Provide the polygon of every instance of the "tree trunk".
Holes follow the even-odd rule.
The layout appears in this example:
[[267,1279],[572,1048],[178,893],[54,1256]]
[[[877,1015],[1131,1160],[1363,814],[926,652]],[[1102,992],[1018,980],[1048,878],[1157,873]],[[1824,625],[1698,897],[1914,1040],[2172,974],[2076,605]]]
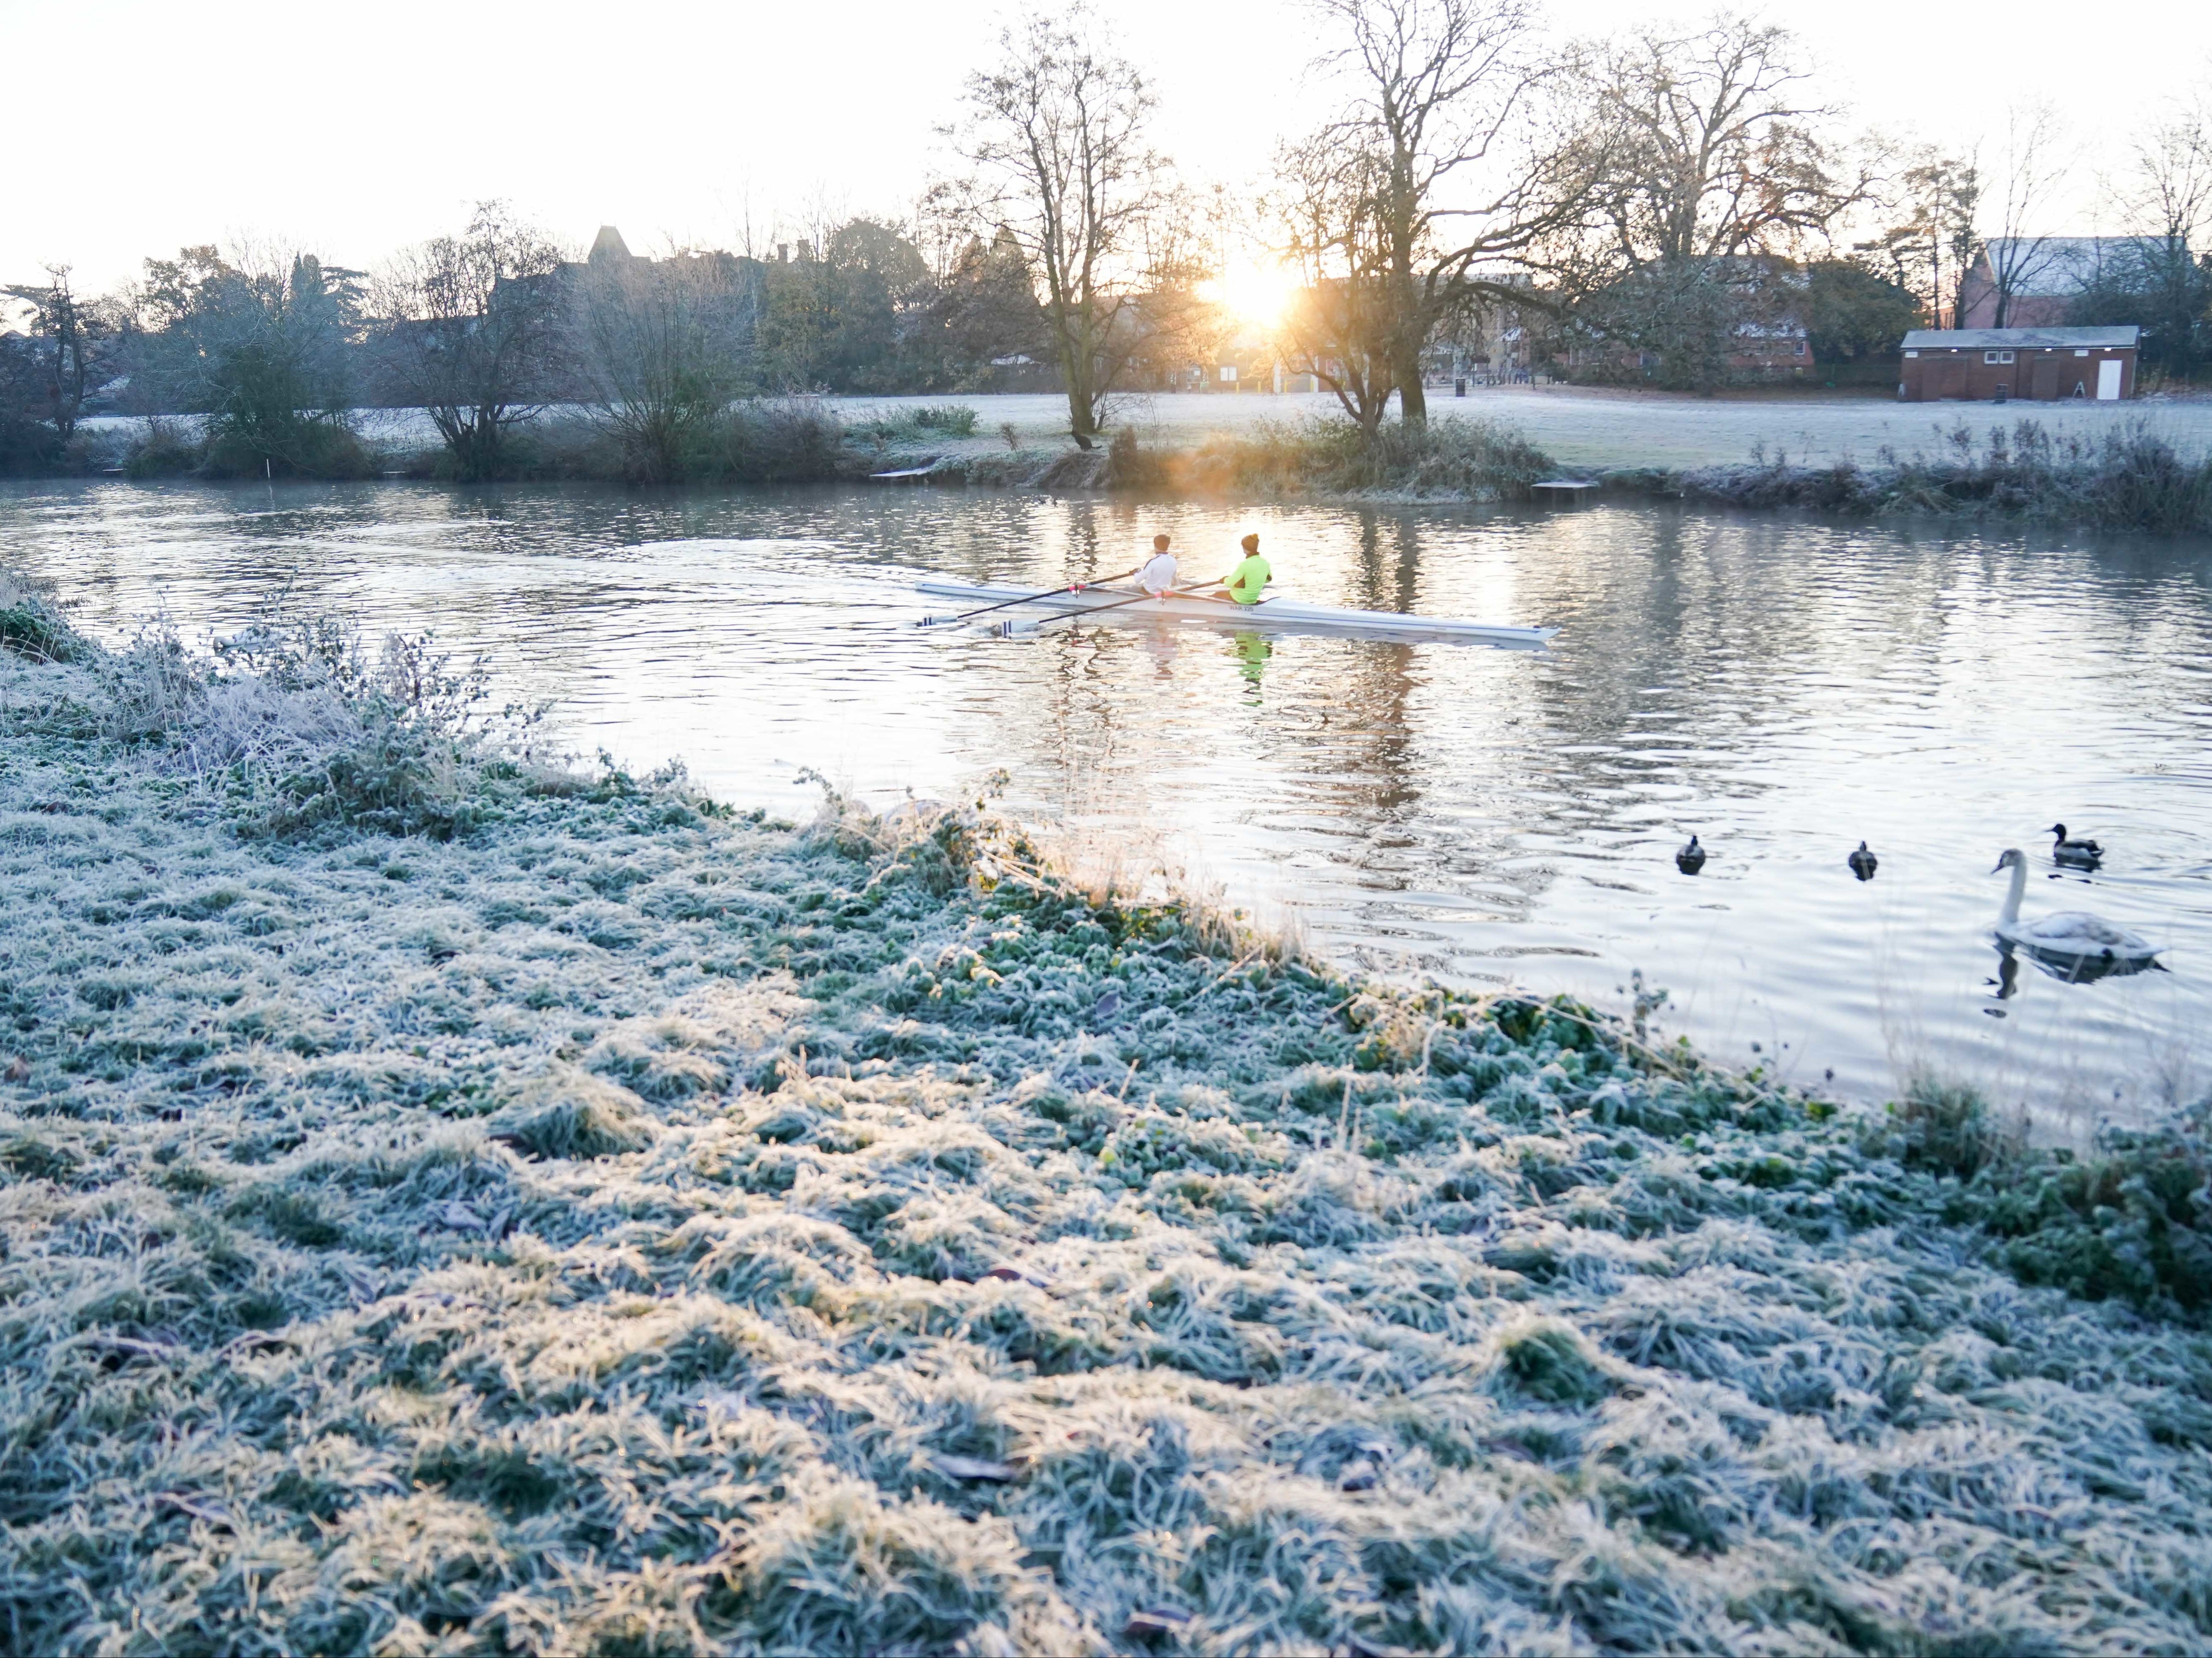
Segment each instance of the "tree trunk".
[[[1389,365],[1399,394],[1401,424],[1425,425],[1427,416],[1420,354],[1429,335],[1429,319],[1419,283],[1408,263],[1393,270],[1389,288],[1395,315],[1391,319]],[[1401,236],[1401,245],[1411,244],[1410,226]]]
[[1398,354],[1394,363],[1394,372],[1400,399],[1400,415],[1402,424],[1425,424],[1427,411],[1419,351]]
[[1072,341],[1069,329],[1064,322],[1058,331],[1061,365],[1070,412],[1070,434],[1080,450],[1091,449],[1097,432],[1092,359],[1087,331],[1080,331]]

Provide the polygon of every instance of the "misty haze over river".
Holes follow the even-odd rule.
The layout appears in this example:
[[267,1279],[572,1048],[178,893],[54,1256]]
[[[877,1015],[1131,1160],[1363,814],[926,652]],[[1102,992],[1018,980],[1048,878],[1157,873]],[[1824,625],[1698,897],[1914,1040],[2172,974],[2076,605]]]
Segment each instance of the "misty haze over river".
[[[1012,808],[1136,845],[1158,842],[1240,904],[1295,911],[1320,952],[1389,975],[1569,992],[1620,1010],[1634,969],[1671,995],[1657,1022],[1716,1057],[1854,1097],[1878,1096],[1917,1062],[2044,1108],[2053,1133],[2212,1084],[2212,550],[2201,543],[2026,537],[1612,507],[1553,515],[1514,509],[1212,506],[926,491],[793,489],[706,496],[525,486],[473,492],[408,484],[211,487],[54,483],[0,489],[0,537],[111,642],[161,609],[191,643],[246,623],[281,593],[293,613],[342,612],[369,629],[433,630],[457,659],[487,658],[501,697],[553,699],[563,743],[644,770],[677,755],[715,797],[803,819],[816,799],[795,774],[811,766],[875,805],[951,793],[1006,767]],[[1127,568],[1156,529],[1171,531],[1190,575],[1226,569],[1239,533],[1258,529],[1283,591],[1330,603],[1563,627],[1549,653],[1103,623],[1010,641],[967,629],[919,631],[918,573],[1050,584]],[[2033,860],[2025,914],[2089,908],[2160,944],[2167,971],[2067,986],[2021,963],[2006,987],[1990,932],[2005,885],[1990,869],[2009,845]],[[2047,825],[2059,820],[2110,849],[2097,875],[2051,879]],[[1701,876],[1680,875],[1671,854],[1694,830],[1712,853]],[[1863,837],[1882,861],[1863,886],[1844,862]]]

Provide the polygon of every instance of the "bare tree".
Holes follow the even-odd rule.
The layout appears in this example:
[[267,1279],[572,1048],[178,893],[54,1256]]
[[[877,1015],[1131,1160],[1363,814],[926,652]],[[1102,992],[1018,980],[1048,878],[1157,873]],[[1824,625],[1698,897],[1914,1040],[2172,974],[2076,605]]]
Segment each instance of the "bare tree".
[[1093,37],[1079,6],[1060,21],[1039,16],[1001,33],[1000,64],[969,78],[964,120],[949,133],[974,176],[940,188],[959,200],[970,223],[1002,228],[1020,249],[1037,284],[1069,405],[1071,435],[1080,448],[1091,448],[1102,425],[1104,403],[1143,340],[1138,300],[1145,286],[1141,259],[1146,224],[1161,205],[1170,168],[1147,137],[1156,101],[1148,81],[1136,68]]
[[2082,324],[2132,323],[2141,325],[2144,367],[2186,375],[2195,373],[2212,354],[2212,264],[2204,258],[2200,240],[2212,225],[2212,112],[2201,99],[2192,105],[2175,105],[2148,125],[2133,143],[2132,167],[2109,189],[2131,231],[2070,307],[2070,319]]
[[1273,203],[1283,252],[1300,276],[1299,288],[1280,324],[1294,369],[1313,374],[1333,392],[1348,416],[1372,439],[1385,417],[1395,381],[1390,264],[1378,209],[1387,191],[1388,162],[1366,149],[1344,146],[1326,132],[1278,154],[1277,171],[1284,189]]
[[70,443],[87,401],[106,377],[106,359],[116,331],[99,306],[84,302],[72,289],[69,264],[48,265],[46,284],[6,286],[0,293],[29,308],[30,366],[25,399],[34,416],[52,423],[62,445]]
[[1516,260],[1586,210],[1601,147],[1551,142],[1534,105],[1553,73],[1540,56],[1532,0],[1316,0],[1316,9],[1349,38],[1320,63],[1349,77],[1355,88],[1351,106],[1320,137],[1345,157],[1347,177],[1361,178],[1370,197],[1357,202],[1336,183],[1306,205],[1334,200],[1346,216],[1339,242],[1371,240],[1383,276],[1382,347],[1406,422],[1426,419],[1421,355],[1440,327],[1479,296],[1504,297],[1501,286],[1483,281],[1482,269]]
[[2071,170],[2073,157],[2067,152],[2062,120],[2053,106],[2043,103],[2008,109],[2002,188],[1995,200],[2000,219],[1983,248],[1989,264],[1994,305],[1991,327],[2008,327],[2014,302],[2048,267],[2051,260],[2051,238],[2044,228],[2052,199]]
[[1217,283],[1229,268],[1233,251],[1251,247],[1250,212],[1223,185],[1202,191],[1178,186],[1163,192],[1160,209],[1143,223],[1136,267],[1144,273],[1144,291],[1125,314],[1126,383],[1133,386],[1149,373],[1152,384],[1173,383],[1187,370],[1214,364],[1244,325]]
[[387,319],[381,351],[394,392],[428,413],[464,481],[492,477],[500,471],[510,428],[538,414],[550,389],[563,331],[566,296],[560,249],[543,234],[511,218],[500,202],[480,203],[460,237],[439,237],[397,256],[374,285],[374,301]]
[[1858,246],[1857,251],[1873,255],[1877,264],[1887,265],[1893,279],[1920,298],[1930,327],[1944,327],[1947,317],[1955,325],[1962,306],[1961,287],[1983,246],[1975,222],[1984,186],[1975,155],[1952,156],[1924,145],[1907,157],[1883,192],[1884,222],[1876,239]]
[[1677,37],[1641,32],[1584,68],[1601,77],[1593,90],[1608,118],[1614,146],[1607,213],[1624,252],[1637,262],[1710,259],[1742,253],[1790,252],[1865,197],[1870,180],[1841,177],[1837,155],[1818,131],[1834,112],[1801,95],[1809,75],[1795,63],[1796,39],[1784,29],[1723,15],[1698,33]]
[[680,480],[740,392],[749,388],[758,296],[729,254],[673,252],[659,261],[621,255],[594,260],[582,278],[575,349],[578,371],[595,420],[620,444],[627,474],[642,483]]
[[2192,106],[2178,107],[2150,125],[2134,143],[2132,179],[2119,192],[2122,207],[2136,229],[2138,240],[2155,240],[2166,252],[2186,259],[2212,219],[2212,106],[2201,99]]
[[1611,248],[1585,270],[1599,282],[1589,313],[1609,337],[1657,350],[1670,384],[1709,385],[1724,361],[1726,336],[1741,323],[1744,301],[1762,289],[1741,263],[1747,258],[1799,258],[1846,210],[1869,197],[1874,180],[1870,168],[1850,167],[1822,132],[1834,112],[1807,97],[1792,35],[1779,28],[1723,14],[1692,34],[1641,32],[1607,49],[1585,51],[1577,75],[1607,151],[1601,211]]

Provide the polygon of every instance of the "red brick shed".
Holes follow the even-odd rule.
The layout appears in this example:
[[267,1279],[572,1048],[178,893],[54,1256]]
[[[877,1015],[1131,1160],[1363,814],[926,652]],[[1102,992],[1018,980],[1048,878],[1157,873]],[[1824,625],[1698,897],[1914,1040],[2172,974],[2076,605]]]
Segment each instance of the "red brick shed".
[[1968,400],[2120,400],[2133,395],[2140,329],[2130,327],[1915,330],[1903,339],[1899,398],[1905,401]]

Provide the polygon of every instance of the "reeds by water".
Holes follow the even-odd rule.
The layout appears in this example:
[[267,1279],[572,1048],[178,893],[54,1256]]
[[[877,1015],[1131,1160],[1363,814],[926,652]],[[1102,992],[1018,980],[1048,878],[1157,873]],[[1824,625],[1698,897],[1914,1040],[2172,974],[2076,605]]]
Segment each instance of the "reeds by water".
[[1474,501],[1527,500],[1529,485],[1550,473],[1554,464],[1508,422],[1446,416],[1417,425],[1389,422],[1370,434],[1347,419],[1314,418],[1295,422],[1260,422],[1243,432],[1212,435],[1192,449],[1160,455],[1144,471],[1132,466],[1132,482],[1170,487],[1180,491],[1280,496],[1355,495]]
[[2212,531],[2212,455],[2189,456],[2179,451],[2147,420],[2135,418],[2105,434],[2051,433],[2030,416],[1978,431],[1960,420],[1939,451],[1905,456],[1886,448],[1870,467],[1847,458],[1820,467],[1760,454],[1748,465],[1695,469],[1673,476],[1670,484],[1688,500],[1751,507],[1789,506],[1847,513],[1990,517],[2166,534]]

